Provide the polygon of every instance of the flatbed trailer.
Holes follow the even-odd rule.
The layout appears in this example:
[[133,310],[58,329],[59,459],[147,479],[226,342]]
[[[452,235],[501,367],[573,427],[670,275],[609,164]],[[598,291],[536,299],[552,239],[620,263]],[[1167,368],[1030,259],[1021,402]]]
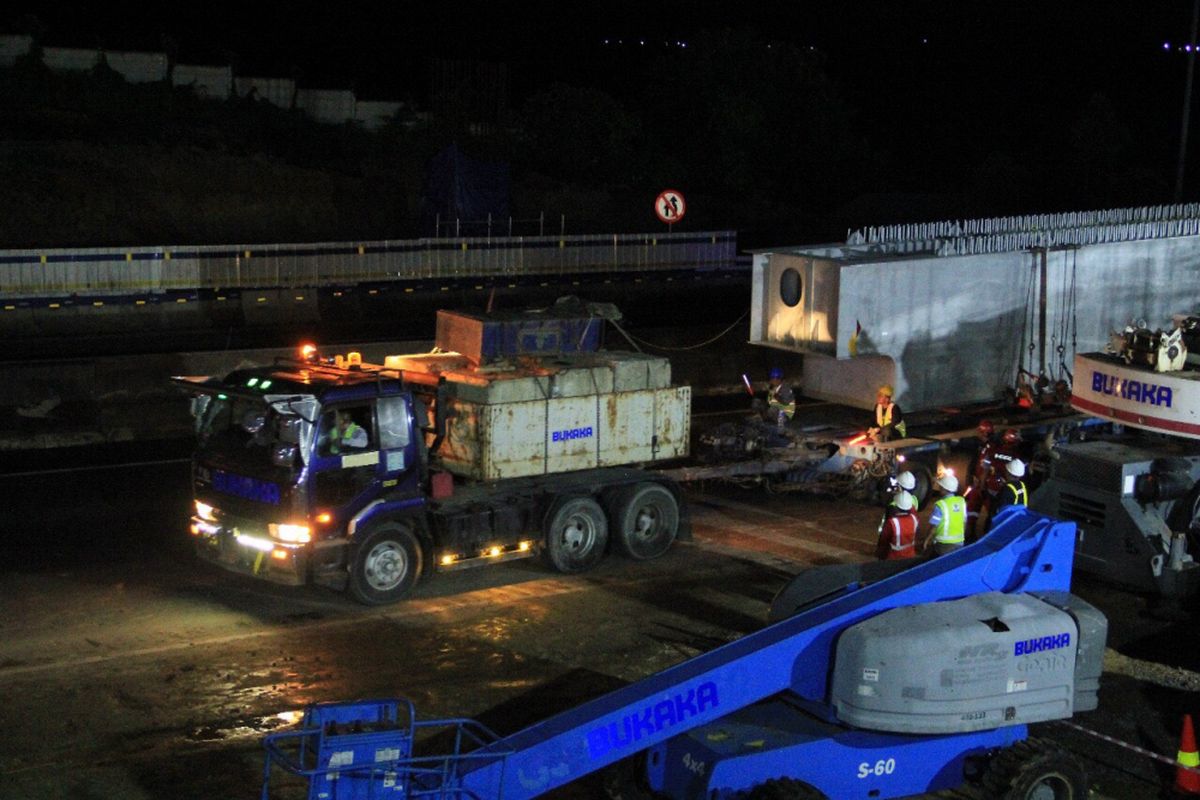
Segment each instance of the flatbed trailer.
[[937,475],[946,469],[965,474],[978,448],[976,433],[979,420],[990,419],[997,429],[1015,429],[1020,436],[1021,457],[1031,464],[1032,480],[1040,479],[1053,445],[1085,435],[1107,423],[1068,407],[1053,406],[1030,411],[989,405],[914,414],[906,438],[876,442],[861,428],[846,424],[844,420],[863,415],[860,410],[825,405],[823,412],[831,422],[806,423],[803,406],[797,411],[797,419],[781,432],[751,419],[738,423],[726,423],[699,434],[692,462],[657,468],[657,472],[678,483],[717,481],[764,487],[775,492],[791,491],[858,495],[870,498],[887,487],[887,480],[902,470],[911,470],[917,482],[916,498],[923,503]]

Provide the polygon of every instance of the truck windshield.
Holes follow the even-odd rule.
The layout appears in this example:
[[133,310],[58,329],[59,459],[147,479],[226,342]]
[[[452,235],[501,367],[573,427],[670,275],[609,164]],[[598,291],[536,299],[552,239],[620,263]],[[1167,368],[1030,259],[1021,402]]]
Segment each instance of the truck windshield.
[[311,446],[314,427],[312,423],[318,407],[315,398],[275,396],[253,397],[217,394],[199,397],[194,407],[199,444],[202,450],[221,453],[241,461],[252,461],[287,468],[296,468],[305,461]]

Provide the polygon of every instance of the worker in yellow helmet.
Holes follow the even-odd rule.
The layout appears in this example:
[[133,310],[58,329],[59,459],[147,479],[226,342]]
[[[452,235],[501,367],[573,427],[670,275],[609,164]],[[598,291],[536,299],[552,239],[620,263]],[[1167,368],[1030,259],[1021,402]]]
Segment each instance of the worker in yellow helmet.
[[887,442],[894,438],[902,438],[906,436],[906,428],[900,406],[894,402],[893,397],[894,391],[892,386],[885,384],[879,388],[874,409],[873,425],[868,429],[868,434],[877,441]]

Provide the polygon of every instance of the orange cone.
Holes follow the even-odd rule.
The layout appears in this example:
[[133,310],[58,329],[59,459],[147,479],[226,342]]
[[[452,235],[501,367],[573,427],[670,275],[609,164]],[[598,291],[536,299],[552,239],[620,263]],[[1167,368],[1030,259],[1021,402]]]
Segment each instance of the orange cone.
[[1176,793],[1183,795],[1200,795],[1200,772],[1192,771],[1200,766],[1200,753],[1198,753],[1191,715],[1187,714],[1184,718],[1179,751],[1177,757],[1177,768],[1174,787]]

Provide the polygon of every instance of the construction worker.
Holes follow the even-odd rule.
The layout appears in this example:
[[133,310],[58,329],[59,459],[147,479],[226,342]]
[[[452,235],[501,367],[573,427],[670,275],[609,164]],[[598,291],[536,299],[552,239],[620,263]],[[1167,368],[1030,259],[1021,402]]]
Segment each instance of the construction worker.
[[896,505],[897,501],[901,494],[908,494],[912,503],[911,507],[914,512],[919,511],[917,498],[913,493],[916,488],[916,479],[912,472],[906,470],[899,473],[895,479],[895,484],[896,488],[891,502],[889,508]]
[[1026,471],[1025,463],[1019,459],[1014,459],[1006,464],[1006,474],[1007,478],[997,497],[993,515],[1006,507],[1014,505],[1023,506],[1028,506],[1028,492],[1023,481]]
[[998,444],[994,437],[994,425],[988,418],[979,422],[976,432],[979,443],[979,448],[973,461],[970,484],[964,494],[967,504],[968,518],[967,533],[968,541],[974,541],[978,530],[978,520],[983,512],[987,495],[988,482],[992,475],[993,463]]
[[794,393],[791,387],[784,382],[784,371],[778,367],[772,367],[769,371],[769,387],[767,393],[767,401],[766,420],[780,428],[784,427],[794,417],[796,407]]
[[912,558],[916,557],[916,539],[919,522],[914,508],[912,495],[901,489],[890,506],[881,529],[877,549],[877,557],[882,560],[894,560]]
[[369,439],[366,430],[353,421],[349,413],[342,411],[334,411],[334,428],[326,435],[327,453],[336,455],[347,449],[362,449],[367,447]]
[[929,555],[931,542],[933,545],[933,555],[942,555],[962,547],[964,543],[967,512],[965,499],[957,495],[958,487],[958,480],[950,471],[939,476],[935,484],[935,490],[939,495],[939,499],[934,502],[929,521],[930,532],[923,545],[923,550]]
[[1021,439],[1020,434],[1015,428],[1009,428],[1004,431],[999,444],[992,450],[989,474],[984,482],[985,495],[985,503],[988,510],[993,512],[997,507],[997,499],[1000,492],[1004,487],[1007,476],[1006,469],[1008,464],[1018,458],[1021,446]]
[[893,401],[894,387],[885,384],[879,388],[874,409],[874,425],[868,429],[868,434],[877,441],[890,441],[893,437],[902,438],[906,436],[906,428],[900,407]]

